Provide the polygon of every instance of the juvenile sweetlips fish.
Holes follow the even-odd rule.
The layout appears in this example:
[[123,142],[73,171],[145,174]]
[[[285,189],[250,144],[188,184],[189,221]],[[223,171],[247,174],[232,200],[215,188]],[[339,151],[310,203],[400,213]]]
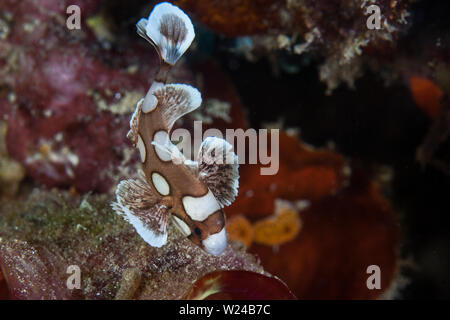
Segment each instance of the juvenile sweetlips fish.
[[168,3],[161,3],[154,8],[148,19],[141,19],[137,24],[138,33],[155,47],[161,59],[160,69],[145,97],[138,102],[134,113],[130,121],[130,130],[127,135],[139,151],[142,164],[142,168],[137,179],[129,179],[121,181],[116,188],[116,201],[112,205],[113,209],[133,225],[139,235],[151,246],[160,247],[167,243],[168,222],[171,218],[178,229],[194,243],[213,255],[220,255],[227,245],[223,207],[232,203],[237,195],[238,187],[238,160],[231,145],[221,138],[209,137],[202,142],[196,161],[187,160],[169,138],[169,134],[175,121],[199,107],[202,101],[201,94],[197,89],[185,84],[166,84],[168,72],[189,47],[195,36],[192,24],[188,16],[180,9]]

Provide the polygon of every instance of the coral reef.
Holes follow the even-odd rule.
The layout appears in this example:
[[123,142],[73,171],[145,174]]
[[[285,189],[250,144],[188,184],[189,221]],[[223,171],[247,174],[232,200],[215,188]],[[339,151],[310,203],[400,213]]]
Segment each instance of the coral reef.
[[[343,157],[331,151],[313,149],[301,144],[296,138],[281,134],[280,139],[280,169],[278,175],[268,177],[257,175],[258,165],[241,167],[241,177],[240,196],[227,212],[230,217],[229,237],[249,245],[249,251],[257,254],[268,271],[280,277],[289,287],[299,299],[368,299],[379,298],[395,284],[398,270],[399,248],[399,232],[396,219],[388,202],[379,192],[377,185],[368,179],[360,169],[350,166]],[[383,271],[381,290],[368,290],[365,280],[368,276],[366,272],[367,267],[373,264],[378,265]]]
[[19,188],[19,184],[23,179],[25,175],[25,170],[20,164],[9,157],[7,152],[5,143],[5,139],[7,128],[6,123],[0,120],[0,196],[5,195],[11,196],[15,194]]
[[[135,175],[138,161],[137,155],[125,137],[128,127],[128,120],[136,103],[144,94],[159,65],[157,54],[136,37],[115,37],[112,42],[99,41],[91,28],[84,23],[98,12],[99,1],[79,2],[85,18],[81,20],[81,30],[68,30],[65,25],[67,16],[65,10],[68,1],[48,1],[48,7],[43,8],[38,1],[28,0],[12,6],[13,1],[3,0],[0,4],[3,14],[0,18],[6,29],[0,44],[0,90],[0,116],[8,125],[6,144],[9,155],[24,166],[27,174],[35,181],[48,187],[73,188],[82,193],[90,191],[110,192],[121,178]],[[197,81],[187,66],[181,61],[172,72],[169,79],[193,84]],[[206,93],[204,98],[228,102],[229,95],[224,98]],[[207,77],[204,82],[215,75],[207,72],[198,74],[197,79]],[[212,115],[210,110],[207,116],[210,120],[224,115]],[[236,108],[231,108],[231,117],[236,112]],[[196,118],[204,118],[201,110]]]
[[[195,14],[200,21],[212,30],[230,36],[246,36],[238,42],[237,49],[251,59],[264,55],[272,55],[276,51],[282,49],[298,55],[310,52],[326,59],[319,69],[320,79],[327,84],[327,92],[331,93],[342,81],[354,88],[354,81],[362,75],[362,55],[373,57],[377,60],[389,54],[394,49],[398,33],[406,27],[409,15],[407,0],[397,1],[384,0],[380,1],[358,0],[334,1],[323,0],[255,1],[241,0],[225,1],[207,1],[177,0],[175,3]],[[375,4],[379,8],[380,27],[376,29],[369,29],[366,24],[373,11],[368,9]]]
[[308,202],[300,200],[298,205],[294,205],[287,201],[275,200],[275,205],[274,214],[268,217],[258,220],[252,225],[250,221],[242,215],[233,216],[227,223],[227,232],[231,239],[242,242],[246,247],[250,247],[253,242],[263,244],[270,246],[276,246],[290,241],[296,238],[301,228],[302,223],[298,211],[299,207]]
[[[240,166],[239,192],[235,202],[225,210],[228,245],[223,254],[213,258],[178,231],[176,224],[168,219],[166,245],[154,249],[110,208],[112,190],[122,179],[139,180],[140,154],[126,137],[132,112],[158,74],[159,58],[152,48],[134,33],[134,23],[160,1],[45,0],[0,0],[0,299],[240,299],[244,298],[355,299],[395,298],[404,283],[404,257],[410,267],[412,290],[401,291],[402,297],[448,297],[448,283],[444,281],[448,267],[448,196],[450,169],[450,84],[448,4],[409,0],[288,0],[170,1],[184,9],[193,20],[197,36],[187,57],[180,59],[167,77],[167,83],[184,83],[197,88],[202,93],[203,106],[173,123],[173,129],[186,128],[194,133],[193,120],[201,120],[203,132],[208,129],[280,128],[280,169],[275,176],[260,176],[262,165],[246,164]],[[80,5],[82,14],[80,31],[66,28],[66,7],[71,4]],[[378,265],[382,271],[380,291],[366,289],[369,265]],[[380,7],[381,29],[367,29],[368,8],[374,4]],[[81,289],[68,289],[68,266],[80,266]],[[231,201],[227,192],[220,200]],[[194,161],[198,150],[191,150]]]
[[244,216],[239,215],[231,218],[227,220],[226,228],[228,236],[231,240],[239,241],[245,245],[246,247],[250,247],[253,241],[253,227],[250,221]]
[[[0,45],[1,58],[0,71],[2,75],[1,85],[6,92],[0,111],[0,115],[7,121],[8,129],[6,140],[8,152],[26,168],[27,173],[37,182],[50,186],[66,187],[71,186],[82,192],[93,190],[107,192],[120,173],[117,167],[132,160],[130,148],[123,136],[126,132],[127,117],[116,112],[119,104],[128,104],[135,91],[143,93],[148,78],[152,73],[152,61],[158,61],[133,42],[123,43],[131,48],[133,55],[102,48],[89,28],[83,23],[80,30],[68,30],[65,25],[67,16],[65,11],[69,1],[50,1],[43,7],[40,2],[29,0],[16,5],[13,1],[1,1],[0,6],[6,17],[2,19],[9,27]],[[95,12],[98,1],[80,3],[84,15],[88,17]],[[149,62],[142,66],[138,63],[145,58]]]
[[276,200],[275,205],[275,211],[274,215],[257,221],[254,226],[254,242],[270,246],[280,245],[295,239],[299,232],[302,224],[297,210],[292,206],[282,204],[281,207]]
[[[167,246],[160,248],[153,248],[147,245],[132,228],[111,210],[109,206],[110,198],[105,196],[94,196],[74,197],[69,194],[55,191],[45,192],[35,190],[29,196],[12,201],[1,200],[0,205],[0,266],[9,287],[10,298],[21,299],[175,299],[182,298],[194,281],[211,272],[219,270],[245,270],[267,275],[255,256],[245,253],[244,246],[231,242],[221,257],[210,256],[188,240],[171,225]],[[72,265],[78,265],[81,271],[81,289],[67,289],[66,282],[70,275],[66,269]],[[0,279],[0,292],[4,292],[4,284]]]
[[261,165],[242,164],[240,171],[240,195],[228,210],[231,215],[245,212],[247,217],[251,219],[272,215],[275,211],[275,198],[292,201],[305,200],[313,201],[336,194],[347,184],[351,170],[344,157],[336,153],[326,150],[315,150],[304,144],[298,143],[297,139],[284,133],[280,133],[279,148],[279,170],[276,175],[259,175]]
[[258,273],[234,270],[235,271],[217,271],[206,275],[196,281],[188,292],[184,296],[185,299],[196,299],[242,300],[292,300],[296,298],[283,283],[275,278],[269,278]]
[[347,34],[342,33],[354,30],[362,30],[366,25],[365,9],[372,4],[376,4],[380,7],[381,11],[390,14],[383,17],[381,22],[389,29],[394,29],[397,25],[402,24],[408,15],[405,9],[407,1],[369,1],[358,1],[350,0],[339,2],[322,0],[318,1],[306,0],[273,1],[261,0],[256,1],[242,0],[235,0],[226,2],[218,1],[207,1],[175,0],[176,4],[192,13],[203,23],[215,31],[231,36],[237,36],[267,33],[292,33],[296,30],[301,36],[317,27],[321,34],[329,34],[330,37],[334,36],[344,38]]

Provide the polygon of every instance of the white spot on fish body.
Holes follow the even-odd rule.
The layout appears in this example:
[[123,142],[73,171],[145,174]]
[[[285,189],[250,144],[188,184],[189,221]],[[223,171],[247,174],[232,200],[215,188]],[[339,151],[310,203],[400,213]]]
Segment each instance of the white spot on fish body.
[[184,196],[182,200],[184,208],[189,217],[194,220],[199,221],[204,221],[207,217],[221,208],[218,202],[211,191],[208,188],[208,193],[205,195],[200,197]]
[[145,162],[146,158],[146,150],[145,145],[140,135],[138,135],[137,147],[140,153],[141,161],[143,163]]
[[158,103],[158,99],[154,96],[154,92],[162,87],[163,87],[163,83],[157,82],[155,82],[157,81],[153,82],[147,93],[142,106],[142,110],[144,113],[148,113],[152,111],[156,108]]
[[156,132],[154,136],[154,142],[157,144],[154,147],[156,153],[160,160],[165,161],[170,161],[171,159],[171,154],[168,149],[171,143],[169,139],[169,137],[166,131],[161,130],[161,131]]
[[170,191],[170,187],[167,181],[163,176],[156,172],[153,172],[151,176],[152,180],[152,182],[155,188],[161,195],[165,196],[169,195]]

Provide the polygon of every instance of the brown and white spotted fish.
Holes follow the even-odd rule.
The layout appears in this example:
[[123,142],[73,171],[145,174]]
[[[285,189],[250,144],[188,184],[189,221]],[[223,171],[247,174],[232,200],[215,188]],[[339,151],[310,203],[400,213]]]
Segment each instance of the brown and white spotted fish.
[[161,67],[154,81],[145,97],[139,101],[130,122],[130,130],[127,136],[134,144],[139,151],[143,169],[137,179],[121,180],[116,190],[117,201],[112,204],[115,211],[131,223],[142,238],[151,246],[160,247],[166,243],[169,219],[193,242],[211,254],[218,255],[226,248],[227,242],[223,207],[232,203],[237,195],[238,183],[238,161],[231,145],[221,138],[209,137],[202,142],[196,161],[187,160],[169,138],[170,131],[176,120],[199,107],[202,101],[200,92],[191,86],[183,84],[166,84],[167,76],[170,69],[189,47],[195,36],[192,24],[187,15],[178,8],[168,3],[161,3],[155,7],[148,19],[141,19],[137,24],[138,34],[153,44],[161,57]]

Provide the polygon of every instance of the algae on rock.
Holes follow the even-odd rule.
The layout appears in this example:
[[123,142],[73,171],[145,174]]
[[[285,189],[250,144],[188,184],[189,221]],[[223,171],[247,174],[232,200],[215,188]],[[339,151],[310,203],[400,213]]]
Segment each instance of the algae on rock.
[[[170,226],[168,243],[161,248],[154,248],[147,245],[127,222],[113,212],[109,205],[110,198],[105,195],[96,195],[74,196],[67,192],[53,191],[47,192],[35,189],[29,196],[12,201],[0,201],[0,267],[7,281],[12,298],[25,299],[174,299],[181,298],[195,280],[210,272],[218,270],[246,270],[265,274],[256,257],[245,252],[244,247],[236,243],[230,243],[224,253],[217,257],[209,255],[183,237],[174,226]],[[72,273],[68,273],[67,268],[72,265],[79,266],[81,273],[81,289],[68,289],[66,283]]]

